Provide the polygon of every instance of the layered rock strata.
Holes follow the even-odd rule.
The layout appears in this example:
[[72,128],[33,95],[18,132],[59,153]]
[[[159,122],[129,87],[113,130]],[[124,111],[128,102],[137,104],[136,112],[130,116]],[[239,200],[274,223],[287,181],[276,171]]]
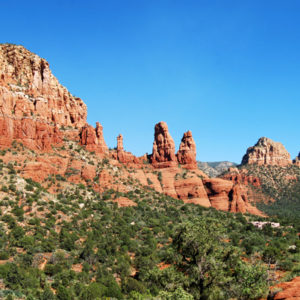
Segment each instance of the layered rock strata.
[[51,145],[56,144],[61,142],[60,128],[70,126],[74,128],[81,128],[86,122],[87,111],[85,105],[82,100],[71,95],[66,88],[61,85],[51,72],[47,61],[32,53],[23,47],[9,44],[0,44],[0,132],[1,136],[0,141],[0,146],[9,146],[14,139],[19,140],[27,146],[33,149],[47,150],[51,149]]

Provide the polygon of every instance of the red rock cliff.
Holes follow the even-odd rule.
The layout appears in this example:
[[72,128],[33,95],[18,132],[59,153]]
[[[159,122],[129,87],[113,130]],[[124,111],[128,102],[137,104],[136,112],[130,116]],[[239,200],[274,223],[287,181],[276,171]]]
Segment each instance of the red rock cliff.
[[5,146],[9,146],[13,139],[22,141],[25,145],[34,149],[38,149],[45,150],[50,149],[51,145],[61,142],[61,135],[58,129],[63,126],[71,126],[74,128],[81,128],[86,122],[87,111],[86,106],[81,99],[72,96],[65,87],[61,85],[51,72],[47,61],[27,50],[23,47],[9,44],[0,44],[0,145]]

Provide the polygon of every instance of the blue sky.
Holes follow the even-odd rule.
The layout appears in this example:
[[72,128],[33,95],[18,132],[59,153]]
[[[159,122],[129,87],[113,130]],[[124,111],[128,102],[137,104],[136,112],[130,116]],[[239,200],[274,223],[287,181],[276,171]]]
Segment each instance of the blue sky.
[[82,98],[88,107],[88,121],[91,125],[98,121],[104,126],[104,137],[110,148],[116,147],[116,138],[119,133],[123,133],[125,149],[139,155],[152,152],[154,125],[161,120],[166,121],[177,148],[185,131],[192,130],[197,147],[197,159],[204,161],[230,160],[239,163],[248,146],[254,145],[261,135],[282,142],[294,158],[300,150],[300,88],[300,1],[252,0],[235,1],[231,0],[120,0],[92,1],[64,0],[40,1],[0,0],[0,42],[20,44],[48,60],[55,76],[75,95]]

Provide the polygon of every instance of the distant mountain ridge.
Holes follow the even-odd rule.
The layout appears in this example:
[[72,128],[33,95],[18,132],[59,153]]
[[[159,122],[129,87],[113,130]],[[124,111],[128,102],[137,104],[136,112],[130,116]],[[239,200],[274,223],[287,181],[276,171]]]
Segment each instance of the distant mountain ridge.
[[228,168],[237,166],[237,164],[233,162],[226,161],[212,162],[204,162],[198,161],[197,164],[199,169],[201,170],[209,176],[212,177],[216,177],[220,175],[224,172],[228,170]]

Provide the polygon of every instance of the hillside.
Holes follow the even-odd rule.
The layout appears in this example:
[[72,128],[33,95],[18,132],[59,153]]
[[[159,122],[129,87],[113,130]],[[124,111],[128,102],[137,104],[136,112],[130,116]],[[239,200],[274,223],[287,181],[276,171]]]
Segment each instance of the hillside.
[[270,139],[264,137],[259,139],[257,143],[252,147],[248,148],[247,152],[242,159],[242,164],[236,168],[232,168],[220,177],[233,181],[241,183],[248,186],[249,196],[252,202],[257,202],[257,206],[269,215],[283,217],[291,221],[297,222],[300,217],[300,168],[297,157],[292,163],[290,155],[281,143],[275,142]]
[[[250,180],[248,185],[253,193],[252,197],[253,197],[252,201],[258,202],[257,206],[268,215],[286,217],[284,218],[298,220],[300,217],[300,167],[292,164],[284,167],[280,166],[264,165],[258,165],[253,164],[247,165],[240,166],[238,171],[229,172],[222,177],[224,178],[245,181],[249,178],[256,178],[256,181],[253,186],[253,181]],[[264,198],[259,197],[255,197],[259,194],[263,194]]]
[[[130,180],[126,183],[131,191],[121,192],[111,189],[103,193],[98,193],[82,184],[69,184],[63,176],[50,176],[44,181],[48,183],[46,188],[30,179],[25,180],[19,176],[14,164],[1,163],[1,225],[0,274],[2,278],[2,295],[12,294],[22,299],[40,299],[53,298],[55,293],[59,299],[95,299],[99,297],[110,297],[136,299],[159,295],[161,299],[178,295],[187,299],[197,299],[206,295],[217,295],[223,299],[235,297],[239,299],[252,299],[266,294],[268,284],[274,284],[283,276],[293,277],[299,273],[299,256],[290,246],[299,244],[295,228],[288,227],[257,229],[249,222],[263,220],[249,215],[245,217],[215,210],[177,200],[159,193]],[[115,169],[106,160],[101,166],[108,170]],[[203,263],[203,273],[199,273],[195,267]],[[206,257],[207,261],[200,262],[199,257]],[[249,274],[255,274],[252,282]],[[205,241],[205,247],[198,248]],[[231,282],[230,288],[225,282]],[[222,260],[221,270],[219,264]]]
[[[11,299],[104,299],[108,297],[120,299],[257,299],[276,294],[269,287],[299,276],[299,219],[296,213],[290,222],[285,215],[277,214],[275,218],[269,217],[256,207],[258,188],[264,202],[278,200],[299,183],[299,167],[290,161],[286,166],[261,166],[257,169],[253,159],[266,154],[275,158],[267,161],[281,162],[277,152],[261,151],[251,150],[251,164],[238,168],[232,168],[221,178],[210,178],[197,167],[195,142],[191,131],[184,132],[178,151],[165,122],[155,124],[152,154],[137,157],[124,149],[122,133],[117,138],[117,147],[112,150],[107,147],[103,135],[103,128],[98,121],[95,128],[86,122],[87,108],[82,100],[73,96],[54,77],[47,62],[21,46],[0,44],[0,218],[0,297]],[[215,166],[218,170],[229,165],[222,163]],[[258,228],[257,222],[265,222],[263,228]]]

